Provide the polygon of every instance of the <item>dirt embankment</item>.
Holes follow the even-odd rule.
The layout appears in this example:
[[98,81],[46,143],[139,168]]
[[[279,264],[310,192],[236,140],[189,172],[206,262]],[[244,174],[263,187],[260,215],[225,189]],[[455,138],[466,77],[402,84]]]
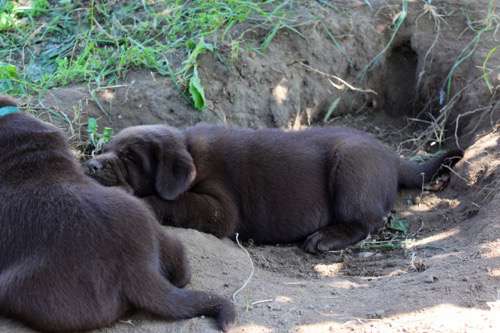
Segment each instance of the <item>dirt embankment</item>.
[[[52,108],[45,116],[66,128],[77,142],[82,134],[80,127],[88,115],[98,116],[101,125],[106,124],[118,129],[131,125],[161,122],[176,126],[188,126],[201,121],[256,127],[277,127],[292,129],[313,125],[348,125],[368,130],[403,153],[433,148],[441,139],[445,146],[458,145],[466,150],[464,159],[457,165],[447,189],[436,193],[404,192],[395,212],[411,221],[411,241],[405,250],[349,252],[311,256],[292,246],[249,246],[250,258],[234,243],[190,230],[173,230],[186,244],[192,261],[194,277],[190,287],[214,291],[229,296],[245,282],[254,265],[255,271],[246,288],[236,296],[240,319],[233,332],[498,332],[500,328],[500,179],[499,171],[500,151],[498,88],[500,81],[500,51],[487,56],[498,43],[495,29],[487,29],[488,1],[450,1],[410,2],[405,16],[401,1],[370,1],[372,8],[362,1],[336,1],[336,11],[323,1],[307,1],[298,5],[297,12],[309,23],[296,28],[299,33],[289,30],[281,31],[263,54],[244,49],[239,58],[231,62],[228,57],[207,54],[201,58],[200,71],[209,106],[202,112],[195,111],[168,79],[146,72],[131,73],[123,85],[96,91],[93,97],[82,86],[52,90],[39,106]],[[212,322],[201,318],[172,323],[156,320],[139,314],[102,332],[214,332]],[[12,321],[1,320],[0,331],[29,332]],[[257,30],[251,37],[257,44],[266,34]],[[492,90],[484,82],[484,72],[488,75]]]

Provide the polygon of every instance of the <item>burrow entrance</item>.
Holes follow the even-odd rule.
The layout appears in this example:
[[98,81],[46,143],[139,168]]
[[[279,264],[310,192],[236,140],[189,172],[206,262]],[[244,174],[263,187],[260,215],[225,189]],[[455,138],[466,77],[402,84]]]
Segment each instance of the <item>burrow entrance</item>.
[[412,116],[418,112],[416,109],[417,102],[416,97],[417,70],[418,66],[418,55],[413,49],[410,40],[404,40],[392,48],[387,56],[384,71],[385,88],[384,99],[385,112],[393,117]]

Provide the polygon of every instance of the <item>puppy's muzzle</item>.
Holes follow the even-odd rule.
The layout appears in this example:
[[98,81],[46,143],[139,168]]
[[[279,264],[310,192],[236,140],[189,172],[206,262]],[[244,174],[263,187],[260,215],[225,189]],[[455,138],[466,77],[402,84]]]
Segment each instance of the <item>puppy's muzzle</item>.
[[103,168],[103,164],[99,161],[95,159],[92,159],[84,163],[84,167],[87,174],[91,175],[95,175],[97,173]]

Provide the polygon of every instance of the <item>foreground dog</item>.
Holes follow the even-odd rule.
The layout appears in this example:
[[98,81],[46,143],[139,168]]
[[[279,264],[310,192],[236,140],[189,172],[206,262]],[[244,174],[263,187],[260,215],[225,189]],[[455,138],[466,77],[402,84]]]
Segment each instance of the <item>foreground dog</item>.
[[84,175],[71,153],[63,135],[59,130],[26,114],[15,112],[14,101],[0,95],[0,314],[16,318],[41,331],[73,331],[94,329],[113,323],[131,309],[142,309],[164,318],[173,319],[189,318],[201,315],[215,316],[221,329],[226,329],[234,321],[235,313],[232,304],[217,296],[203,292],[180,289],[190,281],[190,270],[180,242],[162,232],[156,219],[140,201],[119,189],[103,187]]
[[366,133],[346,128],[318,128],[295,132],[286,132],[276,129],[253,130],[200,125],[181,131],[164,125],[130,127],[122,131],[104,148],[104,153],[87,163],[88,172],[104,184],[122,186],[148,202],[164,224],[193,228],[222,237],[239,233],[242,239],[252,238],[256,243],[286,243],[304,240],[304,249],[312,253],[343,248],[359,241],[383,225],[383,217],[391,210],[399,187],[418,188],[436,173],[445,159],[456,156],[456,152],[445,154],[420,165],[400,158],[378,141]]

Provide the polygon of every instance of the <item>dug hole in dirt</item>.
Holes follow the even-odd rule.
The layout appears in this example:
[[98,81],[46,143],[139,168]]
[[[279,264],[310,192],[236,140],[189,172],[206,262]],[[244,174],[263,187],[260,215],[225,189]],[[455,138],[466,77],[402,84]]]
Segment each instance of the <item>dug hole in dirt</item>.
[[[207,109],[201,112],[194,110],[187,99],[172,84],[170,79],[148,72],[132,72],[121,85],[100,90],[92,96],[84,86],[53,89],[37,107],[51,110],[40,115],[64,127],[76,142],[85,131],[81,126],[89,115],[97,117],[101,126],[108,125],[117,130],[130,125],[162,123],[183,127],[202,121],[252,127],[278,127],[292,130],[310,126],[347,125],[369,131],[406,156],[435,150],[441,138],[442,146],[465,148],[465,156],[451,174],[448,185],[443,191],[431,192],[426,190],[401,193],[394,215],[409,222],[410,227],[403,247],[392,251],[361,248],[315,256],[307,254],[295,246],[258,246],[243,244],[249,255],[235,243],[195,231],[170,228],[186,245],[193,269],[193,279],[188,287],[211,291],[234,298],[239,314],[238,321],[232,332],[500,332],[500,146],[499,119],[500,51],[485,60],[500,38],[494,29],[485,31],[476,43],[477,34],[468,28],[470,21],[478,22],[487,17],[488,1],[463,1],[452,1],[410,2],[406,13],[400,1],[370,1],[371,8],[363,1],[335,1],[335,10],[325,1],[306,1],[296,6],[297,16],[305,23],[293,30],[281,30],[264,52],[244,51],[232,62],[221,46],[222,57],[207,53],[200,60],[200,72],[208,103]],[[214,322],[203,317],[170,323],[140,313],[98,332],[215,332]],[[13,321],[1,319],[1,332],[32,332]],[[266,31],[254,31],[248,38],[259,44],[266,35]],[[461,61],[460,53],[474,45],[471,54]],[[451,89],[445,83],[451,70],[453,74]],[[394,35],[399,16],[407,14]],[[491,86],[483,81],[485,69]]]

